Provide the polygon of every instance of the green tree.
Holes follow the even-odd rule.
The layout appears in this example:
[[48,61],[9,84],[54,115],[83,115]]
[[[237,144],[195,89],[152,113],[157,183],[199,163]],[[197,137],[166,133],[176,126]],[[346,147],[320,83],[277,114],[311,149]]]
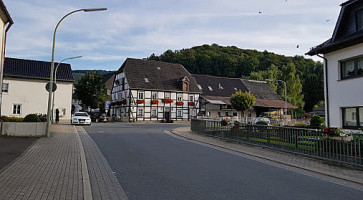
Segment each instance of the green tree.
[[103,105],[107,99],[107,93],[105,88],[104,83],[103,77],[95,72],[91,72],[93,73],[86,73],[76,85],[75,83],[75,89],[76,87],[75,93],[77,97],[77,99],[81,101],[82,103],[83,104],[92,108],[101,108],[101,105]]
[[[285,81],[287,86],[287,100],[292,104],[300,108],[304,108],[304,102],[303,100],[304,96],[302,93],[302,85],[300,81],[299,75],[297,73],[294,63],[291,62],[286,65],[282,67],[282,75],[281,79]],[[280,93],[284,98],[284,87],[281,87]]]
[[244,111],[242,112],[249,110],[254,105],[256,100],[255,96],[248,92],[237,91],[237,92],[230,97],[230,100],[232,107],[238,111]]

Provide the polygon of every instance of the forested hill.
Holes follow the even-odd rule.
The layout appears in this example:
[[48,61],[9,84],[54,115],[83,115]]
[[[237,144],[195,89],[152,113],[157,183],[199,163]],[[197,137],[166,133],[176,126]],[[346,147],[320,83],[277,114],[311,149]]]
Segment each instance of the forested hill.
[[[313,106],[324,99],[323,72],[323,64],[320,62],[316,62],[311,59],[307,59],[302,56],[289,57],[272,53],[267,51],[261,52],[253,50],[240,49],[234,46],[229,46],[225,47],[215,44],[211,45],[204,45],[175,51],[169,50],[158,56],[152,54],[149,59],[182,64],[191,74],[206,74],[210,75],[260,80],[271,79],[278,79],[286,81],[288,87],[287,91],[288,101],[293,104],[307,111],[311,111]],[[283,97],[283,87],[279,84],[275,83],[271,83],[272,87]]]

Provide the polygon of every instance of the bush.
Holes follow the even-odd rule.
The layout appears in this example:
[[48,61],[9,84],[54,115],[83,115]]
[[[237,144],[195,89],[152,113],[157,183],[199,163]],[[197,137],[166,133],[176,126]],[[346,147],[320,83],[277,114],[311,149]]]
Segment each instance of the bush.
[[256,125],[267,125],[269,124],[265,121],[258,121],[257,120]]
[[41,121],[38,115],[36,114],[30,114],[26,115],[23,121],[24,122],[41,122]]
[[41,122],[46,122],[47,120],[47,115],[45,114],[38,114],[38,118],[39,117]]
[[324,118],[321,117],[317,115],[315,115],[311,117],[310,124],[311,127],[320,127],[324,122],[325,121]]
[[222,126],[227,126],[228,124],[227,120],[225,119],[224,119],[220,122]]
[[23,120],[23,118],[15,117],[13,117],[1,116],[1,121],[6,122],[22,122]]
[[296,127],[305,127],[308,125],[306,123],[302,122],[298,122],[293,125]]

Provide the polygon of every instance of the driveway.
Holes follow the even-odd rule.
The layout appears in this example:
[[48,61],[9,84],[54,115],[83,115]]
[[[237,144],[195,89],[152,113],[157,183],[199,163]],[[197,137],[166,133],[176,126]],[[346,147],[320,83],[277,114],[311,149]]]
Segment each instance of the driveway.
[[90,134],[103,153],[124,189],[130,199],[263,199],[295,199],[362,199],[363,191],[330,181],[320,177],[308,176],[295,170],[291,170],[241,155],[220,150],[196,143],[176,138],[164,133],[164,130],[169,130],[186,125],[164,124],[129,124],[116,123],[112,124],[94,124],[89,127],[85,127],[86,131]]

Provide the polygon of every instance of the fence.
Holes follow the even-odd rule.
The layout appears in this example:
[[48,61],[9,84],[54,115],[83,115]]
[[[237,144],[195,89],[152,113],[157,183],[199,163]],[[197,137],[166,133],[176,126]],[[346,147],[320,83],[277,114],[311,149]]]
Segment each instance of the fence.
[[197,120],[193,118],[191,125],[191,130],[206,135],[219,138],[230,141],[253,144],[293,153],[316,158],[343,165],[347,165],[357,167],[363,169],[363,161],[362,157],[363,151],[363,135],[356,135],[353,137],[328,137],[322,134],[320,130],[313,129],[297,128],[243,124],[222,126],[218,121]]

